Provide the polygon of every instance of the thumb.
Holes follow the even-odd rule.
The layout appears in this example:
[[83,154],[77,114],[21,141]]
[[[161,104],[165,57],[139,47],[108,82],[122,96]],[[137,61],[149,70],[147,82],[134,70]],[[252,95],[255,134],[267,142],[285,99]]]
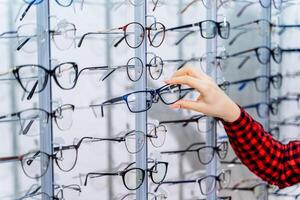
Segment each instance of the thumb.
[[183,100],[180,100],[170,106],[173,108],[177,108],[191,110],[203,113],[203,110],[204,112],[206,106],[204,102],[200,101]]

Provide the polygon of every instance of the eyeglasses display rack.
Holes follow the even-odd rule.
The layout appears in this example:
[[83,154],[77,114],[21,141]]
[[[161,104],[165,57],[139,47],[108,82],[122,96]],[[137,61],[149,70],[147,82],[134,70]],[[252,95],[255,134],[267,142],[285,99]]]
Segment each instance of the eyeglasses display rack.
[[294,66],[287,69],[286,65],[298,63],[283,58],[299,53],[296,40],[293,47],[280,45],[289,44],[284,36],[300,28],[299,22],[290,16],[283,24],[285,11],[298,5],[297,1],[253,0],[249,1],[231,0],[171,0],[3,0],[0,4],[0,14],[4,16],[0,22],[0,52],[3,58],[0,67],[0,128],[1,132],[0,159],[0,183],[7,188],[0,187],[0,200],[70,200],[165,200],[169,199],[176,200],[278,200],[300,199],[299,185],[282,190],[268,184],[252,174],[236,156],[220,121],[197,112],[170,108],[173,103],[183,98],[194,99],[200,94],[190,88],[177,85],[166,85],[164,80],[169,79],[178,69],[190,65],[205,72],[231,97],[255,118],[280,141],[285,142],[292,138],[289,133],[281,131],[285,126],[299,127],[299,116],[291,116],[298,110],[280,104],[284,102],[300,104],[300,94],[292,91],[298,89],[290,86],[300,73],[294,72]]

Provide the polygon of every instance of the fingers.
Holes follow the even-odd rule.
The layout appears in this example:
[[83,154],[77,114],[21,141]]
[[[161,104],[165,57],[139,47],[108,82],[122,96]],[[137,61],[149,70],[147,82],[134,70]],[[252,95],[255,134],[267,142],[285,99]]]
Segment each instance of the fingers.
[[191,87],[197,90],[203,95],[205,95],[208,89],[208,86],[207,81],[197,79],[193,77],[185,75],[186,76],[175,77],[169,80],[165,81],[167,84],[171,84],[172,85],[177,84],[181,85],[183,84]]
[[192,110],[198,112],[204,113],[206,107],[204,103],[200,101],[181,100],[179,100],[179,101],[171,105],[171,108],[178,109],[183,109]]
[[186,66],[188,67],[185,67],[177,71],[173,74],[172,78],[181,76],[185,76],[185,75],[193,77],[199,79],[210,79],[210,77],[200,70],[190,66]]

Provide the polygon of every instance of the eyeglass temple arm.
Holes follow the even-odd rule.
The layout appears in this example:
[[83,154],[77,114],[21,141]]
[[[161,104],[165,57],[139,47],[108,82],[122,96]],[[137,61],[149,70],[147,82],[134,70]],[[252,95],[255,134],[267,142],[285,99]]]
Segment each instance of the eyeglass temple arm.
[[258,48],[252,48],[254,49],[250,49],[243,51],[238,52],[230,55],[226,56],[227,58],[230,57],[235,57],[248,53],[256,50]]
[[29,10],[36,1],[37,0],[32,0],[28,5],[22,14],[20,18],[20,21],[22,21],[26,15]]
[[254,30],[252,29],[250,30],[245,30],[241,31],[234,36],[228,43],[229,46],[231,46],[235,43],[238,38],[247,33],[250,33],[248,32]]
[[[231,29],[234,29],[232,30],[241,28],[243,27],[246,26],[253,24],[257,24],[259,21],[263,21],[259,19],[260,20],[256,20],[244,23],[231,27]],[[267,21],[266,19],[265,21]],[[243,28],[242,30],[244,30]]]
[[81,187],[77,184],[72,184],[70,185],[66,185],[68,186],[62,185],[62,189],[65,189],[66,188],[81,192]]
[[114,98],[104,102],[101,104],[101,114],[103,118],[104,116],[104,106],[113,104],[119,102],[123,100],[123,96],[115,98]]
[[189,32],[185,34],[176,42],[175,43],[176,47],[177,46],[186,38],[190,35],[191,35],[197,31],[189,31]]
[[98,178],[104,176],[115,176],[119,175],[119,172],[115,172],[111,173],[112,172],[109,172],[105,173],[88,173],[85,178],[84,185],[85,186],[87,186],[87,182],[88,178]]
[[183,180],[181,181],[164,181],[158,184],[156,188],[155,187],[154,192],[157,192],[160,186],[166,184],[173,184],[171,185],[176,184],[180,184],[189,183],[193,183],[197,181],[195,180]]
[[241,9],[237,14],[236,16],[239,18],[240,16],[241,18],[241,16],[247,8],[255,4],[255,2],[250,2],[248,3],[243,7]]
[[30,38],[31,40],[31,37],[27,37],[17,48],[17,51],[20,51],[23,47],[23,45],[24,47],[26,43],[29,42]]
[[102,76],[102,81],[106,80],[111,74],[117,70],[117,68],[113,69],[107,73],[103,78]]
[[0,71],[0,76],[5,75],[12,73],[14,69],[10,69],[5,71]]
[[123,36],[112,46],[117,47],[118,47],[119,44],[124,40],[126,40],[124,39],[128,36],[126,35]]
[[239,69],[241,69],[251,58],[251,56],[246,56],[248,57],[245,57],[237,67]]
[[109,69],[109,66],[98,66],[94,67],[86,67],[80,70],[77,76],[77,77],[76,81],[81,74],[82,73],[84,73],[82,72],[89,70],[87,71],[101,70],[105,70]]
[[180,12],[180,14],[182,14],[187,11],[185,10],[189,10],[187,9],[189,8],[195,3],[201,0],[194,0],[192,1],[185,6]]
[[19,32],[17,31],[8,31],[0,34],[0,38],[8,34],[16,34]]
[[165,28],[165,32],[170,31],[178,30],[179,29],[190,28],[194,26],[199,25],[199,23],[194,23],[196,24],[190,24],[179,26],[166,29]]
[[282,49],[280,50],[284,53],[285,52],[300,52],[300,49],[296,48],[294,49]]
[[81,47],[84,39],[89,35],[101,35],[105,34],[103,35],[112,34],[123,34],[121,33],[110,33],[110,32],[115,30],[119,30],[122,28],[115,28],[106,30],[94,32],[88,32],[82,35],[82,37],[81,37],[77,46],[79,48]]
[[33,88],[32,88],[27,97],[27,100],[31,100],[31,99],[33,96],[35,92],[38,85],[38,81],[35,81]]
[[183,155],[187,152],[193,152],[198,150],[177,150],[175,151],[163,151],[159,153],[164,154],[182,154]]
[[17,161],[21,159],[21,156],[13,156],[11,157],[0,157],[0,163],[4,163]]

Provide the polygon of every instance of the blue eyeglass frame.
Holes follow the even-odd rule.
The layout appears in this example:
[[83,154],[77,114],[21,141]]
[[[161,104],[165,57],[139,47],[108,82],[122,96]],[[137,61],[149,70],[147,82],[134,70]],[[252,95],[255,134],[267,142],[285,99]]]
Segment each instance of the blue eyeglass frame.
[[[164,104],[169,105],[170,105],[185,97],[186,96],[188,92],[194,90],[191,88],[181,89],[181,85],[165,85],[157,89],[152,89],[137,91],[118,97],[108,100],[99,105],[91,105],[91,107],[100,106],[101,106],[101,116],[104,117],[104,113],[103,109],[104,105],[114,104],[123,101],[125,101],[128,108],[132,113],[137,113],[144,112],[148,110],[152,107],[152,103],[157,103],[159,98]],[[152,101],[146,100],[148,104],[145,109],[135,111],[131,109],[128,103],[128,97],[133,94],[139,93],[143,93],[141,92],[148,93],[151,95],[151,100]],[[174,102],[166,102],[162,96],[161,92],[165,89],[169,88],[171,86],[179,87],[177,88],[182,92],[187,92],[182,95],[181,95],[179,99],[178,99]]]

